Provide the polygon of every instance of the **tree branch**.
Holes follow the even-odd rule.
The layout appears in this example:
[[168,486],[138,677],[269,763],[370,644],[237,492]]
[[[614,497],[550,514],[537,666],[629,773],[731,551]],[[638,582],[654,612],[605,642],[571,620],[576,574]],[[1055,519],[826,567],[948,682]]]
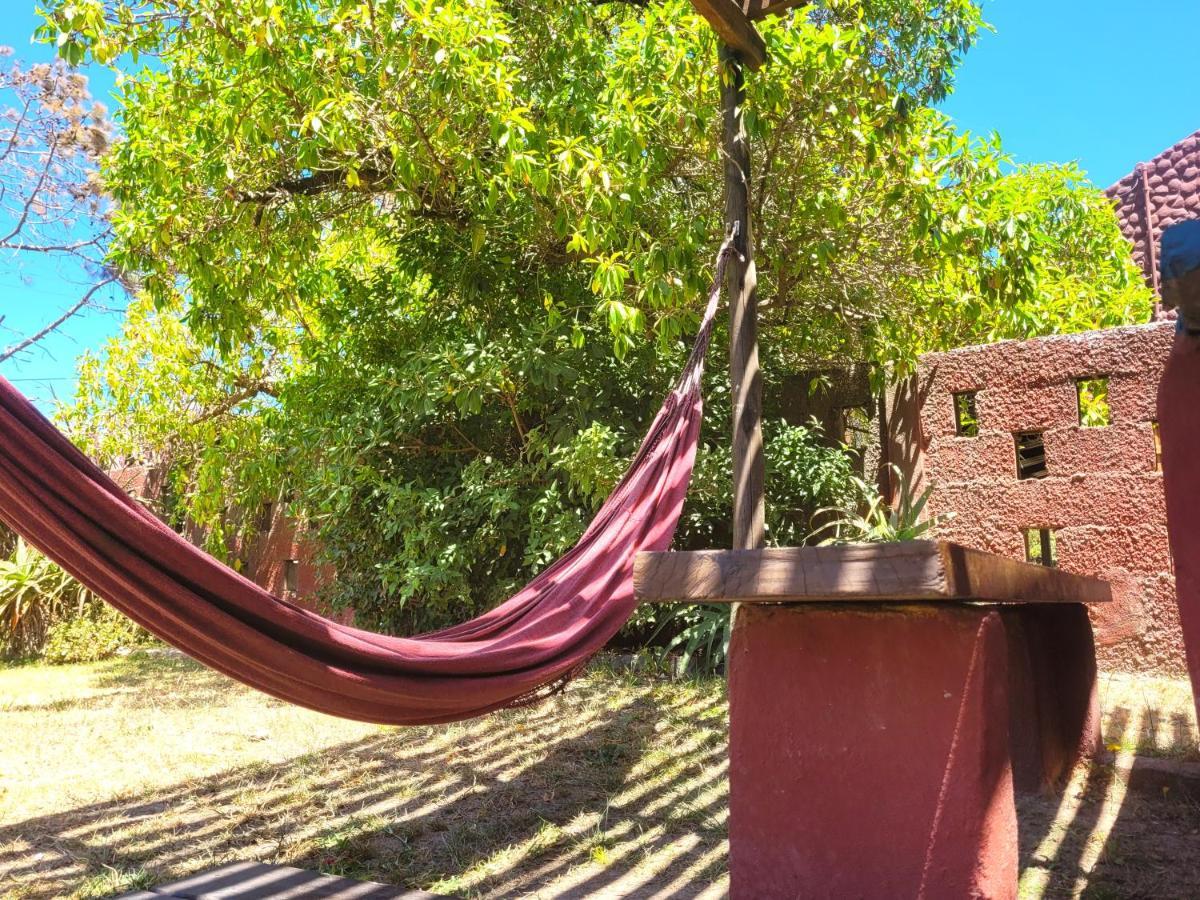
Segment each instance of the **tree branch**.
[[227,396],[192,420],[189,424],[194,426],[229,413],[240,404],[261,394],[276,397],[277,393],[274,387],[269,381],[259,380],[246,385],[233,393]]
[[[346,182],[347,169],[330,169],[295,178],[281,180],[263,190],[238,192],[233,196],[241,202],[268,204],[298,196],[313,196],[335,189],[350,189]],[[356,190],[369,191],[386,184],[389,180],[387,174],[372,167],[366,167],[357,171],[361,185]]]
[[59,317],[32,335],[27,337],[16,344],[0,352],[0,364],[24,351],[58,329],[72,317],[88,306],[95,293],[105,286],[116,283],[118,279],[114,275],[94,285],[72,306]]

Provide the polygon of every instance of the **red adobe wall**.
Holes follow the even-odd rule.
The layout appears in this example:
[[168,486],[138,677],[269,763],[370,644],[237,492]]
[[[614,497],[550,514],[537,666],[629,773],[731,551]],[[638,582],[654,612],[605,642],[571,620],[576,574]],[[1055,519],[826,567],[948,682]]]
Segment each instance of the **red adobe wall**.
[[154,503],[161,497],[164,487],[164,474],[161,468],[147,466],[129,466],[108,472],[109,476],[126,493],[145,502]]
[[[1175,600],[1161,473],[1157,470],[1153,424],[1157,389],[1172,342],[1173,324],[1163,323],[967,348],[923,356],[915,384],[899,392],[891,420],[892,459],[900,463],[920,489],[932,484],[927,514],[957,514],[939,529],[939,536],[985,550],[1025,559],[1024,528],[1051,528],[1056,532],[1058,562],[1063,569],[1102,577],[1114,585],[1115,603],[1094,612],[1100,664],[1109,669],[1183,675],[1187,670]],[[1075,379],[1108,376],[1111,425],[1101,428],[1080,427]],[[1045,478],[1017,480],[1014,433],[1029,430],[1043,430],[1048,471]],[[978,437],[956,437],[953,392],[977,391]]]
[[[273,594],[326,615],[330,613],[317,600],[321,588],[332,581],[334,576],[332,567],[318,565],[315,560],[317,547],[313,540],[298,527],[296,520],[286,514],[286,504],[276,503],[271,506],[269,526],[254,543],[241,554],[246,564],[245,574],[253,581]],[[289,561],[295,561],[295,592],[289,591],[287,582]],[[346,623],[352,623],[353,611],[334,617]]]
[[[325,615],[331,614],[318,600],[320,588],[331,582],[334,576],[332,567],[319,565],[315,562],[316,546],[287,514],[285,504],[276,503],[269,506],[267,519],[261,524],[262,533],[251,545],[231,547],[231,556],[240,562],[240,571],[257,584],[273,594]],[[118,486],[159,514],[159,502],[163,496],[165,474],[162,469],[148,466],[129,466],[107,473]],[[205,536],[200,528],[188,526],[183,535],[194,543],[201,544]],[[287,590],[289,561],[295,561],[295,592]],[[334,617],[349,624],[354,614],[350,611]]]

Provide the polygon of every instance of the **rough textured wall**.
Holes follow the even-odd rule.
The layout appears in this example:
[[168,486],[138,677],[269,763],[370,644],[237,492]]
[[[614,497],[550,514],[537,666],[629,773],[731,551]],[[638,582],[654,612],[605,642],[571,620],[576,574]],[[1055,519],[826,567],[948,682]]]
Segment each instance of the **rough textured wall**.
[[[286,505],[272,503],[264,512],[260,536],[249,546],[234,545],[230,549],[231,558],[240,561],[240,571],[257,584],[277,596],[283,597],[306,608],[328,615],[329,611],[318,602],[319,589],[333,579],[332,568],[319,566],[314,562],[315,544],[297,526],[296,522],[286,514]],[[109,477],[122,489],[162,517],[162,501],[165,488],[165,472],[159,468],[144,466],[130,466],[108,472]],[[194,544],[203,545],[205,533],[190,522],[184,529],[183,536]],[[288,591],[289,561],[294,561],[295,591]],[[353,618],[352,611],[337,617],[349,623]]]
[[[1093,611],[1101,664],[1110,669],[1181,674],[1186,670],[1168,544],[1161,474],[1157,470],[1153,423],[1156,392],[1170,348],[1174,326],[1166,323],[967,348],[923,357],[916,383],[897,393],[891,423],[893,460],[900,461],[919,486],[932,485],[929,514],[956,514],[940,528],[940,536],[969,546],[1025,559],[1024,529],[1046,527],[1055,531],[1058,563],[1063,569],[1103,577],[1114,585],[1115,603]],[[1107,376],[1111,425],[1087,429],[1079,424],[1077,379]],[[1014,433],[1043,431],[1047,470],[1046,477],[1018,480]],[[977,437],[956,436],[953,393],[975,391],[979,430]]]
[[[285,504],[271,504],[269,512],[269,525],[254,544],[243,552],[246,565],[245,574],[256,583],[278,597],[283,597],[309,609],[328,615],[329,611],[316,601],[321,588],[333,579],[332,568],[318,566],[314,560],[317,548],[313,541],[286,512]],[[293,578],[295,590],[289,590],[289,566],[294,566]],[[348,623],[354,619],[352,610],[337,618]]]
[[1155,252],[1164,229],[1181,221],[1200,217],[1200,131],[1166,150],[1153,160],[1142,164],[1124,178],[1109,188],[1107,193],[1115,201],[1122,230],[1133,245],[1134,258],[1142,268],[1148,283],[1157,288],[1154,266]]
[[129,466],[108,472],[110,478],[124,491],[157,511],[157,507],[162,497],[165,485],[165,472],[160,468],[148,466]]

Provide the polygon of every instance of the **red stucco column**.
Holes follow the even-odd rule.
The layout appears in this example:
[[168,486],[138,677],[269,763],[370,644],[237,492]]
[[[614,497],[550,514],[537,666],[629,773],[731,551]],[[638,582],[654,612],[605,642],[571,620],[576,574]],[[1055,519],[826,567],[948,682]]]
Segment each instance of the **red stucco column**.
[[771,606],[744,604],[737,609],[730,658],[731,898],[786,898],[1015,898],[1018,872],[1017,828],[1009,738],[1010,706],[1007,639],[1002,615],[990,609],[959,606],[874,606],[867,604]]
[[1200,715],[1200,338],[1180,335],[1176,339],[1159,391],[1159,422],[1169,530],[1180,616],[1197,710]]
[[1095,756],[1101,747],[1101,720],[1094,638],[1086,607],[1075,604],[1022,604],[998,608],[1007,632],[1010,711],[1010,742],[1017,793],[1036,793],[1061,789],[1080,760]]

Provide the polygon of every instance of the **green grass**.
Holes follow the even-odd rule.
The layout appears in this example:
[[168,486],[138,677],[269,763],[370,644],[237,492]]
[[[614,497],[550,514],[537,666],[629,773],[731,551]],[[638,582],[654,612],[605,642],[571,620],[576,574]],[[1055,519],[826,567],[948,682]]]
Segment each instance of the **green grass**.
[[[56,897],[101,898],[178,878],[236,860],[274,862],[467,897],[592,895],[718,897],[727,891],[727,715],[721,681],[677,681],[596,666],[562,695],[535,707],[455,725],[399,729],[342,721],[282,704],[168,653],[76,666],[21,665],[0,671],[0,897],[27,900]],[[1096,766],[1061,796],[1023,800],[1023,826],[1036,840],[1026,848],[1022,896],[1128,896],[1132,887],[1155,896],[1200,896],[1200,881],[1179,894],[1168,879],[1185,865],[1200,873],[1200,812],[1175,799],[1127,798],[1105,767]],[[1105,679],[1106,739],[1133,751],[1177,758],[1197,756],[1189,694],[1181,684],[1116,676]]]

